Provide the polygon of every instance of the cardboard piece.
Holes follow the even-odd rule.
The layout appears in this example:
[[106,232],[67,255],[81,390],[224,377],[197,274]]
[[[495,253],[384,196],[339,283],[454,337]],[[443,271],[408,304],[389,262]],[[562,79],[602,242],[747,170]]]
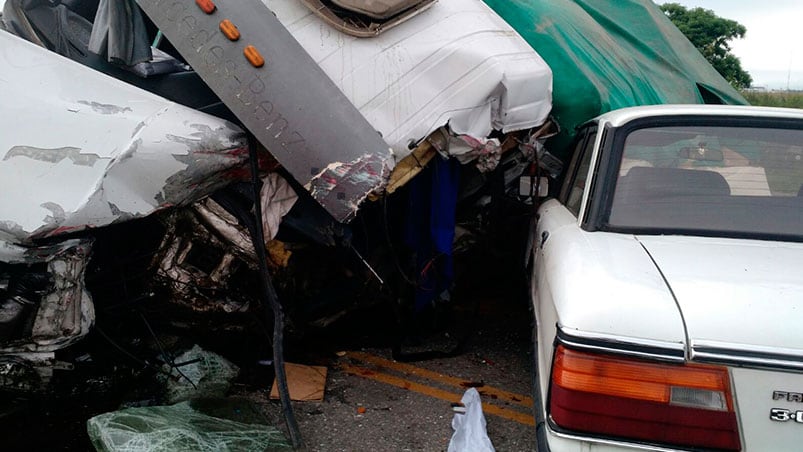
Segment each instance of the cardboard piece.
[[[288,388],[291,400],[296,401],[323,401],[325,387],[326,377],[328,369],[322,366],[310,366],[291,363],[285,363],[285,369],[287,377]],[[279,399],[277,382],[275,378],[270,393],[270,399],[274,400]]]

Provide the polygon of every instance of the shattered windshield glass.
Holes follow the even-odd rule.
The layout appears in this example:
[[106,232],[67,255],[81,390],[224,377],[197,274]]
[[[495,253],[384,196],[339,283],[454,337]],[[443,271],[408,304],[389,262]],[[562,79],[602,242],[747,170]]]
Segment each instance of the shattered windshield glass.
[[783,128],[707,126],[668,126],[638,129],[630,133],[625,141],[608,222],[611,229],[631,229],[649,233],[674,233],[765,238],[781,237],[803,241],[803,130]]

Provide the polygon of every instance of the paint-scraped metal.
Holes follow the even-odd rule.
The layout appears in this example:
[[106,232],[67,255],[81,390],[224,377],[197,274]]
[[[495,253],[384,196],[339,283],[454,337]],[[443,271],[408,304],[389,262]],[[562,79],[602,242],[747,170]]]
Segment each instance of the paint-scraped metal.
[[127,112],[131,112],[133,110],[128,107],[123,107],[115,105],[109,104],[104,104],[96,102],[88,101],[78,101],[78,103],[89,106],[96,112],[103,114],[123,114]]
[[[376,155],[367,154],[349,162],[334,162],[325,168],[311,180],[307,187],[315,198],[328,210],[346,208],[345,215],[345,220],[349,220],[356,212],[360,203],[370,194],[381,188],[379,181],[386,181],[389,176],[389,170]],[[348,198],[343,195],[344,192],[363,193],[363,195],[354,199]]]
[[[204,80],[254,135],[298,181],[309,186],[313,179],[332,164],[338,162],[359,162],[360,176],[351,174],[351,179],[361,179],[360,183],[340,182],[341,172],[328,173],[326,190],[312,190],[313,195],[337,220],[346,221],[352,217],[361,201],[372,191],[382,187],[385,181],[383,177],[394,164],[389,146],[304,49],[260,0],[216,0],[217,10],[208,16],[192,1],[162,0],[138,0],[139,4]],[[228,18],[241,30],[242,38],[236,42],[229,41],[219,30],[219,22]],[[266,63],[262,68],[254,68],[242,54],[247,45],[252,45],[265,57]]]
[[246,133],[232,123],[171,102],[82,65],[7,33],[0,33],[0,92],[4,92],[3,132],[0,136],[0,178],[8,189],[0,199],[0,241],[29,246],[36,240],[143,217],[164,208],[189,204],[246,175],[248,153]]
[[8,160],[14,158],[22,157],[49,163],[58,163],[66,159],[77,165],[91,167],[102,158],[98,155],[93,153],[82,153],[81,149],[73,147],[66,147],[51,149],[46,149],[27,146],[13,146],[6,154],[3,160]]

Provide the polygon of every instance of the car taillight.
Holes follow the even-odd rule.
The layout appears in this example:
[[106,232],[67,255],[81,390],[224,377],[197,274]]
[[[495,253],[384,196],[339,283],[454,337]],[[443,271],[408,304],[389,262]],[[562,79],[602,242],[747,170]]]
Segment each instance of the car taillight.
[[624,439],[689,447],[740,450],[740,438],[732,401],[728,371],[723,367],[691,364],[668,364],[575,351],[558,346],[554,359],[549,404],[549,415],[557,426],[570,431]]

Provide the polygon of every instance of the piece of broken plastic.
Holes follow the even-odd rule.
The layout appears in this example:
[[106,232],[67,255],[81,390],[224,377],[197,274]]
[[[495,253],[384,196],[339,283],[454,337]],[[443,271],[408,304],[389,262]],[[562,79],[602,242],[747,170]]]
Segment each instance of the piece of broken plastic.
[[469,388],[464,394],[461,401],[465,408],[465,413],[455,413],[452,423],[452,427],[454,432],[449,444],[448,452],[494,452],[495,450],[487,434],[486,427],[486,421],[483,414],[480,396],[476,388]]
[[257,423],[248,423],[212,416],[196,410],[190,402],[182,402],[175,405],[132,408],[103,414],[87,420],[87,431],[95,449],[100,452],[163,452],[245,451],[288,451],[292,449],[282,433],[274,427]]
[[166,380],[166,401],[171,404],[192,398],[203,397],[223,397],[229,389],[232,381],[239,374],[239,368],[221,356],[211,352],[203,350],[200,346],[196,345],[173,360],[177,367],[172,369],[166,365],[162,367],[176,378]]

